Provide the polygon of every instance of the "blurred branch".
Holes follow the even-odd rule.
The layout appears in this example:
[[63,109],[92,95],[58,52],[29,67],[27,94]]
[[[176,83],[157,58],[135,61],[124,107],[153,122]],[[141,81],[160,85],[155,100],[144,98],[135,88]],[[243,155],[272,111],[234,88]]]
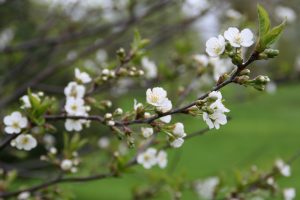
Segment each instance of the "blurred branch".
[[93,53],[98,49],[102,47],[111,43],[116,38],[123,34],[127,29],[135,24],[144,18],[147,17],[163,8],[167,5],[173,1],[174,0],[165,0],[158,3],[157,3],[151,7],[142,15],[138,17],[134,18],[130,17],[127,21],[123,22],[121,26],[122,28],[110,34],[106,39],[99,42],[91,45],[86,48],[81,52],[79,54],[76,58],[69,60],[65,60],[60,63],[51,65],[46,67],[44,70],[39,73],[32,79],[26,83],[25,83],[12,94],[9,96],[5,97],[0,100],[0,108],[2,108],[20,96],[29,88],[33,86],[42,81],[53,74],[56,70],[74,64],[76,61]]

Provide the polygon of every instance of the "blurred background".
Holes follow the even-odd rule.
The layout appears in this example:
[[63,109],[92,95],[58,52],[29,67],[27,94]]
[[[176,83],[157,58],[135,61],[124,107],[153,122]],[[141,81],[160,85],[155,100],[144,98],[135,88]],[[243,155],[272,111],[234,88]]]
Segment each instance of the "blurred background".
[[[195,77],[196,67],[192,56],[205,53],[205,42],[208,38],[223,33],[230,25],[242,28],[247,27],[257,34],[257,20],[256,3],[261,3],[269,12],[273,25],[278,24],[286,17],[288,24],[282,37],[275,47],[280,50],[280,55],[271,61],[257,62],[250,67],[253,76],[260,74],[269,76],[272,81],[267,87],[265,92],[260,92],[250,88],[234,85],[225,88],[222,93],[226,100],[225,104],[230,110],[231,121],[219,130],[213,130],[204,135],[188,141],[183,147],[175,151],[169,150],[169,167],[164,171],[154,170],[157,174],[150,174],[150,180],[163,173],[189,179],[201,179],[211,176],[219,176],[229,184],[233,183],[240,172],[255,168],[270,169],[277,158],[287,159],[296,153],[299,148],[300,112],[300,45],[299,0],[266,0],[262,1],[246,0],[207,1],[203,0],[39,0],[0,0],[0,112],[1,118],[10,111],[18,107],[19,99],[30,88],[34,91],[43,91],[48,95],[63,99],[63,89],[73,78],[73,70],[77,67],[94,75],[99,74],[103,68],[111,68],[117,64],[116,51],[120,48],[128,49],[132,40],[134,30],[138,29],[143,38],[151,39],[147,49],[147,56],[157,67],[157,71],[148,74],[147,78],[121,79],[117,83],[104,85],[96,95],[101,99],[111,99],[114,106],[128,110],[132,109],[134,97],[140,102],[145,102],[145,91],[147,87],[162,86],[167,89],[168,95],[173,102],[180,101],[177,95],[191,87],[191,92],[182,103],[189,102],[208,89],[214,84],[211,77]],[[127,173],[120,178],[77,184],[65,184],[59,187],[66,188],[70,196],[76,196],[76,199],[131,199],[136,188],[146,184],[149,178],[141,167],[134,167],[139,173]],[[17,185],[38,181],[38,174],[48,173],[31,164],[46,150],[41,147],[27,154],[8,148],[0,153],[0,166],[7,168],[11,166],[32,177],[20,181]],[[82,135],[88,138],[95,151],[83,156],[84,162],[80,174],[88,171],[105,170],[106,166],[101,164],[108,158],[97,142],[99,138],[110,135],[109,131],[94,123],[91,128],[85,130]],[[283,187],[290,186],[300,191],[300,159],[293,163],[291,177],[282,179],[280,183]],[[206,127],[202,120],[178,115],[173,121],[183,121],[188,134]],[[195,199],[191,191],[183,192],[183,199]],[[169,195],[166,189],[161,196],[153,199],[167,199]],[[53,135],[59,145],[60,131]],[[135,150],[119,146],[121,152]],[[110,138],[112,145],[116,145],[116,138]],[[214,69],[208,70],[214,76]],[[194,84],[188,88],[192,79]]]

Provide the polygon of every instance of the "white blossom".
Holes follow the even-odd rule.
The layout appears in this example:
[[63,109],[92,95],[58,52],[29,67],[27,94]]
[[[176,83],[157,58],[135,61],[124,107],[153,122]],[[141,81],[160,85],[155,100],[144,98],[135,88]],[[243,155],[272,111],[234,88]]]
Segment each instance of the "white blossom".
[[153,136],[153,131],[154,133],[153,128],[142,127],[141,130],[142,134],[145,138],[149,138],[152,134]]
[[17,199],[20,200],[28,200],[30,197],[30,192],[27,191],[23,191],[25,192],[21,192],[18,196]]
[[75,82],[71,82],[65,87],[64,92],[64,93],[67,98],[72,97],[76,99],[79,98],[83,98],[85,94],[85,87],[82,85],[78,84]]
[[230,27],[224,32],[224,36],[226,40],[227,39],[231,45],[231,46],[236,47],[249,47],[254,43],[253,38],[254,37],[253,34],[250,29],[243,29],[240,33],[239,29],[238,29],[234,27]]
[[181,123],[179,122],[175,124],[173,131],[172,131],[175,137],[182,138],[186,136],[186,134],[184,130],[184,125]]
[[81,120],[67,119],[66,118],[65,125],[65,129],[68,131],[81,131],[83,127],[82,126],[82,122]]
[[218,91],[213,91],[208,95],[208,99],[214,100],[212,101],[208,107],[211,109],[212,113],[204,112],[203,113],[203,120],[206,122],[210,129],[214,128],[219,129],[220,127],[220,125],[225,125],[227,122],[227,118],[225,114],[223,113],[231,111],[225,107],[222,102],[222,96],[220,92]]
[[86,109],[84,105],[84,100],[79,98],[79,100],[77,97],[77,99],[70,97],[72,98],[68,98],[66,102],[65,108],[66,112],[70,115],[84,115],[86,113]]
[[157,107],[157,110],[163,113],[170,111],[172,108],[172,103],[169,99],[165,98],[164,101],[160,104],[161,105]]
[[220,127],[220,125],[224,125],[228,122],[227,121],[226,115],[221,112],[214,112],[213,114],[209,114],[205,112],[203,114],[203,120],[206,122],[210,129],[214,128],[219,129]]
[[286,188],[283,190],[283,194],[284,200],[291,200],[295,199],[296,195],[296,191],[295,188]]
[[28,151],[36,147],[37,146],[37,142],[35,138],[29,134],[22,134],[18,136],[17,137],[14,141],[15,143],[15,147],[20,150],[24,150]]
[[85,84],[86,83],[90,83],[92,80],[89,74],[85,72],[81,72],[77,67],[75,70],[75,78],[80,81],[80,82]]
[[145,169],[149,169],[153,166],[157,164],[157,160],[156,156],[157,150],[153,148],[148,148],[147,150],[142,153],[140,153],[137,157],[137,162],[142,165]]
[[142,65],[146,72],[146,78],[152,79],[153,78],[157,77],[157,67],[155,63],[147,58],[148,57],[143,57],[141,63],[142,61]]
[[10,115],[5,116],[3,121],[6,127],[5,128],[5,132],[9,134],[18,133],[22,132],[21,131],[21,129],[26,128],[28,124],[28,122],[27,118],[22,116],[20,112],[15,111]]
[[277,6],[275,9],[275,14],[277,18],[281,20],[285,20],[286,18],[287,22],[292,23],[296,21],[297,17],[297,15],[294,10],[288,7],[282,6]]
[[200,197],[204,199],[210,200],[214,199],[214,193],[217,186],[219,185],[220,181],[218,177],[211,177],[203,181],[198,181],[195,183],[195,187],[196,191],[199,196]]
[[157,163],[160,168],[165,168],[167,165],[168,160],[167,159],[167,153],[165,151],[161,150],[161,152],[160,150],[157,156]]
[[64,159],[60,164],[61,169],[65,171],[67,171],[71,170],[71,169],[73,166],[73,162],[72,161],[68,159]]
[[281,174],[286,177],[289,177],[291,174],[290,166],[283,161],[284,160],[279,159],[277,161],[276,159],[275,165]]
[[165,101],[167,97],[167,93],[163,88],[159,87],[156,87],[152,89],[147,89],[146,94],[146,98],[148,103],[154,106],[158,106],[156,107],[163,105],[161,104],[165,103]]
[[217,39],[217,37],[213,37],[207,40],[206,45],[206,52],[207,52],[209,56],[213,57],[217,57],[223,53],[225,49],[225,40],[223,36],[221,35],[219,35]]

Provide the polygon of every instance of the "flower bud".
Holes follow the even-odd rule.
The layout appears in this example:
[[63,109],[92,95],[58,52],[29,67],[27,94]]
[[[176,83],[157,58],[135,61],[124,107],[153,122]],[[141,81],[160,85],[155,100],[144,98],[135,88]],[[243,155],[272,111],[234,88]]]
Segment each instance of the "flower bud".
[[120,59],[123,60],[125,57],[125,52],[124,48],[119,48],[121,49],[117,50],[117,54]]
[[108,126],[114,126],[115,124],[116,123],[112,120],[109,120],[107,123]]
[[123,114],[123,110],[121,108],[117,108],[115,111],[115,114],[118,115],[122,115]]
[[267,55],[268,58],[273,58],[279,55],[279,50],[273,49],[267,49],[263,52]]
[[250,75],[250,70],[249,69],[245,69],[241,71],[240,74],[241,75]]
[[104,119],[108,119],[112,118],[112,114],[110,113],[106,113],[104,117],[106,118]]

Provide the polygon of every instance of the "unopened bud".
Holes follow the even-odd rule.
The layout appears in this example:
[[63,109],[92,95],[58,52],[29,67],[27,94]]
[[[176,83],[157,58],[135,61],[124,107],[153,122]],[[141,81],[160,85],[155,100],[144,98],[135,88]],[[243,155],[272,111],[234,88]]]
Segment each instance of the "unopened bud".
[[241,71],[240,74],[241,75],[249,75],[250,74],[250,70],[249,69],[245,69]]
[[107,119],[108,119],[112,118],[112,114],[110,113],[106,113],[104,117]]
[[268,58],[273,58],[279,55],[279,50],[273,49],[267,49],[263,52],[267,55]]

